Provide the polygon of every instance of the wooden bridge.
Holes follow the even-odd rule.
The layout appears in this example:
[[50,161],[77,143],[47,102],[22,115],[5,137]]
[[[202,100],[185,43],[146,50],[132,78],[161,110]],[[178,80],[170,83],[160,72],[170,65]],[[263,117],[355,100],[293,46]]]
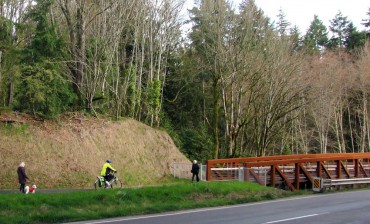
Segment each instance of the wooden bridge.
[[370,153],[335,153],[331,154],[316,154],[294,155],[257,157],[223,159],[207,160],[207,166],[206,179],[209,181],[224,181],[241,179],[244,181],[256,182],[262,185],[271,186],[279,188],[288,189],[292,191],[300,189],[312,189],[315,177],[327,179],[342,179],[365,178],[370,177]]

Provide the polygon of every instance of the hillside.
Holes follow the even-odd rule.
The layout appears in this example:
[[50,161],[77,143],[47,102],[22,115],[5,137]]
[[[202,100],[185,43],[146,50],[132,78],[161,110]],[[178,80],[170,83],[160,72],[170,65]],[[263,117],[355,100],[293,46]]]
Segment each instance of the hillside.
[[65,115],[57,121],[39,121],[28,116],[17,114],[1,113],[0,118],[0,154],[1,168],[0,177],[0,189],[10,189],[18,187],[16,170],[21,161],[25,161],[27,173],[31,179],[31,183],[35,183],[41,188],[90,188],[95,178],[100,172],[101,167],[106,159],[112,159],[112,164],[118,171],[117,176],[123,180],[127,186],[137,186],[161,182],[171,175],[173,163],[191,163],[176,147],[170,137],[166,132],[154,129],[146,125],[131,119],[120,121],[110,121],[106,119],[102,119],[87,117],[80,114],[73,114]]

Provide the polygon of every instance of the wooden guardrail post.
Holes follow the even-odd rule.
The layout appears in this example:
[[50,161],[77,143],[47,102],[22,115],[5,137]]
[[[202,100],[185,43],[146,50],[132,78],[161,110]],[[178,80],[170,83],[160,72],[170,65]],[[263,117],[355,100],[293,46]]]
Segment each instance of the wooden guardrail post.
[[299,190],[300,180],[300,165],[299,163],[295,163],[295,189]]
[[271,178],[270,179],[272,188],[273,187],[275,187],[276,183],[276,172],[275,165],[271,165],[271,171],[270,169],[271,174]]
[[336,173],[337,179],[340,179],[341,177],[341,161],[339,160],[334,161],[336,162]]
[[317,177],[320,177],[321,179],[322,175],[322,169],[321,165],[322,167],[322,162],[320,161],[318,162],[317,163],[317,168],[316,169]]
[[359,164],[359,159],[355,159],[354,162],[355,162],[354,167],[354,177],[359,177],[360,171],[359,173],[360,169]]

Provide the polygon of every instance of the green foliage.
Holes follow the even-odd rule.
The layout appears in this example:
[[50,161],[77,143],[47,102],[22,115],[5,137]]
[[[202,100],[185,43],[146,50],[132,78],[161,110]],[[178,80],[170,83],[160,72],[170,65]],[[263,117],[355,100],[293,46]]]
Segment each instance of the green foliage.
[[164,129],[171,137],[173,140],[175,144],[178,148],[183,148],[183,144],[179,134],[176,130],[169,117],[163,113],[161,113],[160,120],[161,118],[161,122],[160,127]]
[[192,160],[195,159],[200,161],[204,161],[212,158],[213,141],[212,134],[208,132],[208,130],[206,126],[201,124],[196,128],[184,128],[180,130],[180,137],[183,144],[182,149],[185,154]]
[[287,34],[288,28],[290,25],[290,23],[286,20],[286,16],[282,9],[280,7],[279,12],[277,16],[278,18],[277,25],[276,23],[277,27],[276,26],[278,33],[279,31],[280,36],[283,36]]
[[155,112],[159,109],[160,105],[161,87],[161,81],[156,79],[149,83],[149,85],[147,91],[147,101],[150,115],[151,114],[155,114]]
[[323,23],[318,17],[319,16],[315,15],[314,19],[311,23],[307,32],[304,39],[304,43],[307,48],[311,51],[316,52],[320,50],[327,45],[328,41],[328,36],[327,38],[328,33],[326,27]]
[[0,18],[0,50],[3,51],[7,49],[11,46],[12,38],[12,27],[13,23],[9,20],[5,18],[1,17]]
[[51,0],[38,0],[36,7],[31,10],[29,14],[30,18],[37,23],[35,34],[32,40],[30,45],[24,50],[24,60],[26,64],[33,63],[37,63],[52,59],[62,58],[64,51],[64,43],[62,39],[58,37],[55,31],[55,26],[48,24],[47,14],[49,9],[52,2]]
[[0,133],[4,135],[16,135],[21,134],[23,135],[28,133],[29,126],[25,124],[2,124],[4,125],[0,125]]
[[67,81],[60,76],[55,70],[44,68],[44,66],[35,64],[34,66],[25,66],[22,70],[21,82],[18,89],[16,108],[21,110],[30,112],[35,115],[44,118],[52,118],[67,110],[70,105],[74,103],[76,97]]
[[345,15],[344,17],[340,11],[336,14],[334,19],[330,20],[330,27],[329,25],[330,30],[333,34],[334,35],[330,38],[328,46],[333,49],[338,48],[343,48],[345,47],[345,43],[348,38],[349,34],[349,27],[352,22],[351,23]]
[[348,33],[347,39],[345,41],[345,45],[347,50],[352,51],[350,50],[355,50],[361,48],[365,46],[366,38],[366,32],[364,31],[360,32],[356,30],[358,29],[352,24],[354,23],[350,23],[346,30]]
[[15,34],[19,37],[21,36],[20,33],[19,25],[5,18],[0,17],[0,52],[1,50],[0,60],[0,105],[8,106],[11,107],[11,103],[9,99],[11,95],[9,86],[14,86],[19,76],[19,64],[20,52],[21,44],[15,42]]
[[210,153],[213,147],[212,134],[207,128],[205,124],[205,117],[209,115],[204,113],[205,108],[209,108],[211,105],[210,95],[206,92],[208,83],[209,73],[203,72],[198,72],[196,69],[197,65],[194,59],[196,56],[190,51],[188,52],[180,52],[177,56],[177,58],[173,58],[170,64],[168,74],[164,88],[164,101],[163,108],[164,112],[161,118],[161,124],[175,141],[176,146],[180,148],[189,158],[203,161],[207,158],[210,158]]
[[285,144],[283,147],[282,155],[289,155],[293,154],[293,153],[289,145]]
[[63,54],[63,40],[56,35],[53,27],[48,24],[46,16],[50,6],[51,0],[39,0],[37,5],[34,9],[30,11],[30,16],[37,24],[34,36],[29,46],[24,49],[23,65],[21,71],[20,83],[17,89],[16,96],[17,101],[15,107],[20,110],[29,112],[37,116],[44,118],[52,118],[67,110],[75,101],[77,97],[73,93],[69,82],[65,78],[61,76],[61,68],[56,62]]
[[291,45],[292,51],[295,52],[301,50],[303,45],[303,37],[301,37],[301,34],[299,28],[296,26],[294,26],[290,29],[289,38]]

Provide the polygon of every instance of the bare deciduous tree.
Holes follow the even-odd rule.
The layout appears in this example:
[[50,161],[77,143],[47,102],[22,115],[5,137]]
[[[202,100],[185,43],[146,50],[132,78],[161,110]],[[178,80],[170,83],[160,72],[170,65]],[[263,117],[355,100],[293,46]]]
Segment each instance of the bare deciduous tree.
[[369,42],[365,45],[363,54],[361,58],[357,63],[358,69],[356,80],[356,88],[360,91],[359,98],[360,105],[361,105],[358,109],[358,114],[361,127],[359,137],[360,141],[359,142],[360,147],[359,150],[361,152],[369,152],[370,150],[370,103],[369,104],[370,98],[370,44]]

